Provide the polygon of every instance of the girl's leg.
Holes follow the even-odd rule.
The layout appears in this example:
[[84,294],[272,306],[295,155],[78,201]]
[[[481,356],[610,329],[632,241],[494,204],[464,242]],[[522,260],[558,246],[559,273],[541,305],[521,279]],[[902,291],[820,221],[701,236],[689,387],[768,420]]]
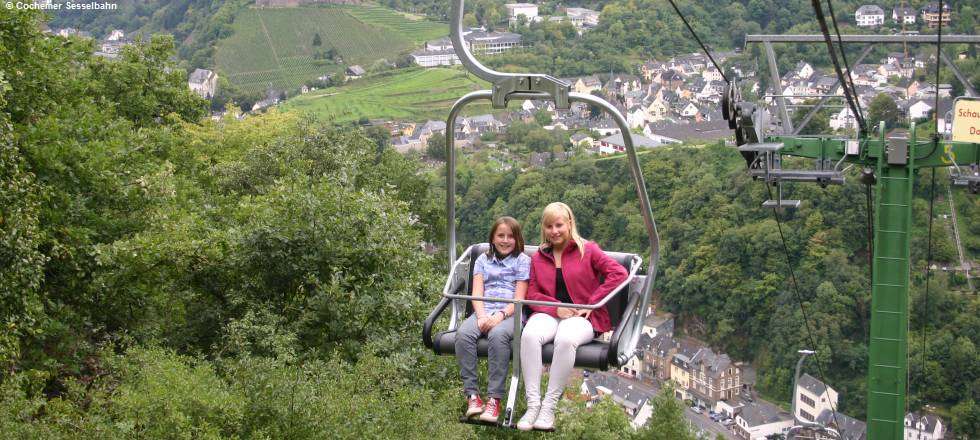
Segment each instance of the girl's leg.
[[505,392],[505,384],[510,365],[511,349],[513,334],[514,316],[506,319],[491,329],[488,333],[489,350],[488,357],[488,396],[493,398],[502,399]]
[[478,356],[477,347],[477,341],[481,334],[477,325],[475,312],[465,319],[457,331],[455,342],[455,354],[460,368],[460,372],[466,396],[478,395],[479,391],[477,369]]
[[580,317],[574,317],[559,321],[557,328],[557,333],[554,339],[554,352],[550,370],[549,382],[546,394],[542,403],[542,411],[546,408],[553,409],[562,395],[568,378],[574,366],[577,347],[592,340],[594,335],[592,325],[587,319]]
[[558,321],[552,316],[542,313],[535,313],[528,321],[523,330],[521,340],[521,365],[525,385],[528,407],[540,407],[540,384],[543,364],[541,351],[542,345],[553,340],[558,328]]

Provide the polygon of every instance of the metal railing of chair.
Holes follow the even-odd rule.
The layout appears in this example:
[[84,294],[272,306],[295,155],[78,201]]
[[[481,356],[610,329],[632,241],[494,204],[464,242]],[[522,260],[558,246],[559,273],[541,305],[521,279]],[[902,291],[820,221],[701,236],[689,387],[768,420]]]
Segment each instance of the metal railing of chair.
[[[628,274],[626,280],[619,284],[601,300],[595,304],[590,305],[531,300],[520,300],[505,298],[481,297],[477,297],[470,295],[464,295],[443,293],[443,297],[454,299],[461,299],[477,301],[490,302],[519,303],[526,305],[533,305],[563,307],[575,306],[570,308],[593,310],[605,306],[609,301],[630,284],[635,277],[642,263],[642,258],[638,256],[633,256]],[[465,255],[459,259],[465,258]]]

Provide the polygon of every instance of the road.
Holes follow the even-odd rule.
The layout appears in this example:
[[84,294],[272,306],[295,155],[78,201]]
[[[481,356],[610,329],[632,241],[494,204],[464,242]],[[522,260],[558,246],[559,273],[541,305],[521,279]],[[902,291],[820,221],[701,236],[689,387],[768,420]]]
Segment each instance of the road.
[[702,414],[698,414],[693,411],[689,407],[685,407],[685,416],[699,429],[708,433],[710,438],[713,439],[719,434],[728,439],[735,439],[732,431],[717,422],[712,421],[708,416],[707,412]]

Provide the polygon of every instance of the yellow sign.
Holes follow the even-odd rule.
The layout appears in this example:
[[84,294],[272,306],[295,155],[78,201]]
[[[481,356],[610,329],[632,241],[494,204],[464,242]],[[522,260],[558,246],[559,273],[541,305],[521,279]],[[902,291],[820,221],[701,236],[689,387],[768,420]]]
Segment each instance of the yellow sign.
[[952,140],[956,142],[961,142],[980,143],[980,100],[957,99],[955,103],[953,111],[953,117]]

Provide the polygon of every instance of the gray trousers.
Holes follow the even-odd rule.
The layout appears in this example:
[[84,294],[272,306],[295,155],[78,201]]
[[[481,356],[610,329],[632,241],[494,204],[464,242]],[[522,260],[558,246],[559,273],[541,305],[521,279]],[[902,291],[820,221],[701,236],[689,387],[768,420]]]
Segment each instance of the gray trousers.
[[[505,393],[506,377],[510,366],[513,331],[513,316],[504,320],[489,331],[487,337],[489,343],[488,352],[488,387],[487,396],[502,399]],[[479,393],[477,366],[478,361],[477,340],[482,335],[477,325],[477,318],[475,312],[465,320],[457,331],[455,342],[455,351],[465,392],[467,396]]]

